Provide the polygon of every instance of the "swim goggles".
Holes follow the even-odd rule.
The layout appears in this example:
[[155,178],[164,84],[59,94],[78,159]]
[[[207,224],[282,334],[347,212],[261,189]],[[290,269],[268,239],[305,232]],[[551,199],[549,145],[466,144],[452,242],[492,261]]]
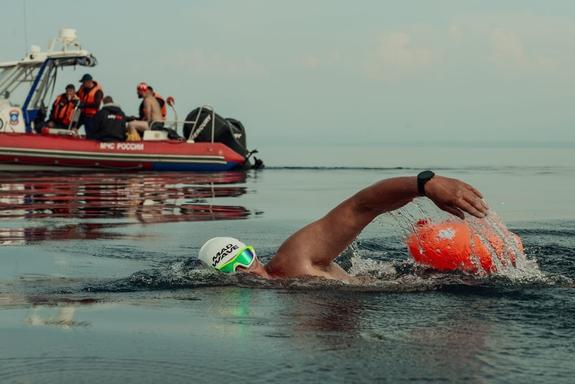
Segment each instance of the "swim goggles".
[[225,273],[234,273],[239,265],[245,268],[249,268],[253,263],[256,258],[256,254],[254,248],[251,246],[247,246],[241,250],[231,259],[221,266],[218,267],[218,270]]

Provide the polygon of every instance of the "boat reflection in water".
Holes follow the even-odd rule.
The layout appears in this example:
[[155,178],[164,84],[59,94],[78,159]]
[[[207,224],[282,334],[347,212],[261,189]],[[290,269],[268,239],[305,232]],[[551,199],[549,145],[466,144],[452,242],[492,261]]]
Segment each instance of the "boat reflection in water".
[[106,173],[93,174],[65,173],[32,174],[26,173],[0,173],[0,244],[11,245],[47,240],[114,238],[127,236],[107,231],[111,228],[133,224],[151,224],[172,222],[245,219],[252,213],[241,205],[214,204],[216,199],[241,196],[246,193],[245,180],[247,175],[241,171],[215,174],[199,173],[132,174]]

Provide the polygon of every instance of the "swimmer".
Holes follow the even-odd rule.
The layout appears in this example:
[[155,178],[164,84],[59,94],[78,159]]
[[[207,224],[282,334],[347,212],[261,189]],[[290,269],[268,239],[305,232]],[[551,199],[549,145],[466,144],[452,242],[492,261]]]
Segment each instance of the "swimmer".
[[128,131],[133,135],[137,132],[142,133],[155,127],[163,127],[164,118],[161,112],[161,107],[153,92],[146,83],[138,83],[137,90],[138,97],[143,98],[140,120],[136,120],[130,121],[127,125]]
[[436,175],[430,171],[423,171],[416,177],[399,177],[383,180],[360,191],[337,206],[322,218],[306,226],[295,233],[284,242],[269,262],[265,265],[259,261],[252,246],[248,246],[236,239],[228,237],[219,237],[208,240],[199,251],[199,259],[209,266],[225,273],[241,272],[253,274],[268,279],[294,278],[308,276],[347,281],[353,281],[352,277],[338,265],[334,261],[356,238],[366,226],[381,214],[399,209],[419,196],[426,196],[441,209],[463,219],[465,212],[481,219],[486,216],[488,208],[478,190],[460,180]]

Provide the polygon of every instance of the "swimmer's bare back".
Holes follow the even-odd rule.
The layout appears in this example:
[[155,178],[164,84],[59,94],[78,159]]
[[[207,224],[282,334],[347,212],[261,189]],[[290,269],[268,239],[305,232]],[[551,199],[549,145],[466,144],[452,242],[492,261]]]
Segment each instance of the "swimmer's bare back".
[[[419,195],[417,177],[398,177],[381,181],[360,191],[334,208],[327,215],[296,232],[283,243],[276,254],[265,266],[260,264],[253,272],[267,278],[284,278],[308,276],[314,276],[347,281],[351,280],[350,275],[333,262],[354,240],[366,226],[381,214],[401,208]],[[425,195],[443,210],[462,218],[467,213],[480,218],[486,215],[488,208],[482,199],[481,193],[471,186],[459,180],[435,175],[424,186]]]
[[154,122],[159,122],[164,120],[161,113],[161,108],[159,103],[156,98],[152,95],[147,95],[144,100],[144,116],[146,121],[150,124]]

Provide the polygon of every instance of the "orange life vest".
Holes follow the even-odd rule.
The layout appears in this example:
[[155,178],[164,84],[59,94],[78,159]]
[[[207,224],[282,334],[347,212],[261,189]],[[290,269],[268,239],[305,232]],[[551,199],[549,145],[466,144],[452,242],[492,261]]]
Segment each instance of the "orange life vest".
[[68,127],[72,120],[74,112],[75,106],[74,100],[68,100],[66,93],[65,93],[58,96],[55,100],[53,104],[51,119],[56,124],[61,126]]
[[[97,91],[103,91],[101,87],[98,83],[94,81],[94,86],[88,90],[84,87],[82,87],[78,90],[77,95],[81,102],[86,105],[94,104]],[[83,115],[87,117],[94,117],[98,111],[100,106],[95,107],[91,106],[87,107],[84,107],[82,111]]]
[[153,95],[157,100],[160,105],[161,109],[161,114],[164,119],[166,119],[167,115],[167,104],[165,100],[162,96],[155,92],[154,91]]

